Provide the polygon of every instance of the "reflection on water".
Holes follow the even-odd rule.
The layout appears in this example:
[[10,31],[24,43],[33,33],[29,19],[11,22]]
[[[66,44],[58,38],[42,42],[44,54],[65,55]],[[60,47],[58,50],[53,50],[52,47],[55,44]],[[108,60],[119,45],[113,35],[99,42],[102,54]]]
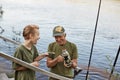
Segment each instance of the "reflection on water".
[[[16,1],[18,0],[0,0],[0,4],[2,4],[4,12],[3,17],[0,18],[0,26],[5,30],[3,34],[0,34],[6,37],[11,39],[15,39],[16,37],[22,41],[23,41],[22,35],[18,36],[16,36],[13,32],[13,26],[15,30],[16,31],[21,32],[24,26],[28,24],[38,24],[40,27],[40,36],[41,38],[37,45],[39,51],[42,52],[46,52],[47,50],[48,44],[54,40],[52,36],[52,31],[53,27],[57,25],[61,25],[65,27],[67,35],[67,39],[70,41],[74,42],[77,46],[78,47],[79,57],[78,62],[80,66],[83,64],[87,66],[89,57],[91,44],[94,30],[95,22],[96,19],[99,0],[25,0],[27,1],[22,0]],[[102,0],[101,10],[100,15],[96,37],[94,49],[92,58],[92,62],[91,64],[92,66],[100,68],[104,70],[110,68],[109,63],[105,56],[109,55],[115,57],[115,56],[117,52],[118,45],[120,44],[120,22],[119,24],[120,18],[120,0]],[[11,55],[14,53],[15,46],[14,45],[4,41],[0,40],[0,51],[3,51]],[[120,73],[120,59],[119,57],[115,70]],[[48,70],[45,63],[45,58],[44,60],[39,63],[41,63],[40,67],[45,69]],[[100,76],[94,75],[89,79],[95,80],[97,76],[98,80],[102,80],[104,79]],[[85,73],[80,73],[75,79],[75,80],[79,80],[79,78],[85,79],[84,78],[86,77],[81,77],[81,75],[85,75]],[[38,78],[41,77],[38,74]]]

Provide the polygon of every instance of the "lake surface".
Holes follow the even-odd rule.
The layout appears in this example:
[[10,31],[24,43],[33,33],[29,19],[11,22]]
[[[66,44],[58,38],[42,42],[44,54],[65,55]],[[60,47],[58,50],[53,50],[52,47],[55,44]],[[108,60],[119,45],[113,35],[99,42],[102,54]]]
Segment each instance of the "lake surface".
[[[52,31],[55,25],[62,25],[65,29],[67,34],[66,38],[70,41],[75,43],[76,44],[78,48],[78,52],[79,56],[78,61],[79,65],[83,65],[83,64],[87,67],[89,58],[92,41],[94,32],[94,30],[96,19],[99,0],[24,0],[19,0],[21,1],[13,0],[0,0],[0,5],[4,6],[3,7],[4,13],[2,17],[0,17],[0,25],[5,31],[4,33],[0,35],[4,36],[10,39],[16,39],[22,42],[23,40],[22,35],[16,35],[12,32],[14,27],[14,30],[21,33],[24,27],[25,26],[29,24],[36,24],[40,26],[40,39],[37,45],[38,50],[41,52],[46,52],[49,44],[50,43],[54,41],[54,39],[52,36]],[[111,60],[113,62],[120,44],[120,0],[102,0],[102,2],[100,14],[99,18],[97,31],[95,41],[92,59],[91,62],[91,66],[92,66],[103,69],[103,70],[110,69],[109,65]],[[8,42],[6,42],[0,39],[0,51],[2,51],[11,55],[13,55],[16,45],[14,45]],[[97,74],[93,74],[95,75],[90,75],[90,80],[103,80],[103,77]],[[120,55],[119,57],[114,71],[120,74]],[[46,59],[43,59],[40,63],[40,67],[44,69],[49,70],[46,66]],[[75,79],[76,80],[82,79],[83,80],[85,79],[85,72],[80,73]],[[41,74],[36,77],[41,80],[46,80],[46,77]],[[106,56],[110,56],[110,60],[107,59]],[[0,58],[1,62],[5,59],[1,58]],[[6,61],[7,65],[10,62]]]

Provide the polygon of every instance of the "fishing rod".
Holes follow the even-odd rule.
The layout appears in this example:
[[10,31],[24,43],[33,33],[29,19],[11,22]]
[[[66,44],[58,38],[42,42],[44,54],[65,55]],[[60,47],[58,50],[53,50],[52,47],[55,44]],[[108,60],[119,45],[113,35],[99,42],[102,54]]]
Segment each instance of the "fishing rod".
[[84,80],[87,80],[89,72],[89,68],[91,63],[92,55],[94,45],[96,32],[97,31],[97,27],[99,16],[101,4],[101,0],[99,2],[99,4],[98,11],[96,21],[94,33],[92,44],[91,49],[89,60],[88,67],[86,75],[86,79]]
[[111,72],[108,80],[111,80],[111,77],[115,68],[116,62],[117,62],[120,51],[120,44],[116,55],[116,56],[115,60],[113,64]]

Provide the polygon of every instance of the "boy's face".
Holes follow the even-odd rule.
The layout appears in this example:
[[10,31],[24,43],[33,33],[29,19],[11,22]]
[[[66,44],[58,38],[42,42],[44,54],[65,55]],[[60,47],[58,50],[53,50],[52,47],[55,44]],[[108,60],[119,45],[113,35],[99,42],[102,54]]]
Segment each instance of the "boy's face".
[[31,42],[34,44],[38,43],[37,42],[40,38],[39,34],[40,36],[40,34],[38,29],[37,28],[35,34],[31,36]]

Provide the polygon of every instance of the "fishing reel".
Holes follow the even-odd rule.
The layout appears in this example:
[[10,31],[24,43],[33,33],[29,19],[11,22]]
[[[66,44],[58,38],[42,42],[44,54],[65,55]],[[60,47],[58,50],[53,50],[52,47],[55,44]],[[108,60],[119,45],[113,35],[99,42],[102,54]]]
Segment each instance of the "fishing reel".
[[64,63],[66,66],[67,67],[71,67],[72,65],[71,59],[69,54],[67,50],[65,49],[66,50],[62,50],[62,54],[61,55],[64,59]]
[[[66,66],[67,67],[71,67],[72,66],[72,62],[69,54],[67,50],[65,49],[66,50],[62,50],[62,52],[61,56],[64,57],[64,63]],[[74,68],[74,77],[79,74],[82,70],[82,68],[81,68],[77,66],[77,67]]]

